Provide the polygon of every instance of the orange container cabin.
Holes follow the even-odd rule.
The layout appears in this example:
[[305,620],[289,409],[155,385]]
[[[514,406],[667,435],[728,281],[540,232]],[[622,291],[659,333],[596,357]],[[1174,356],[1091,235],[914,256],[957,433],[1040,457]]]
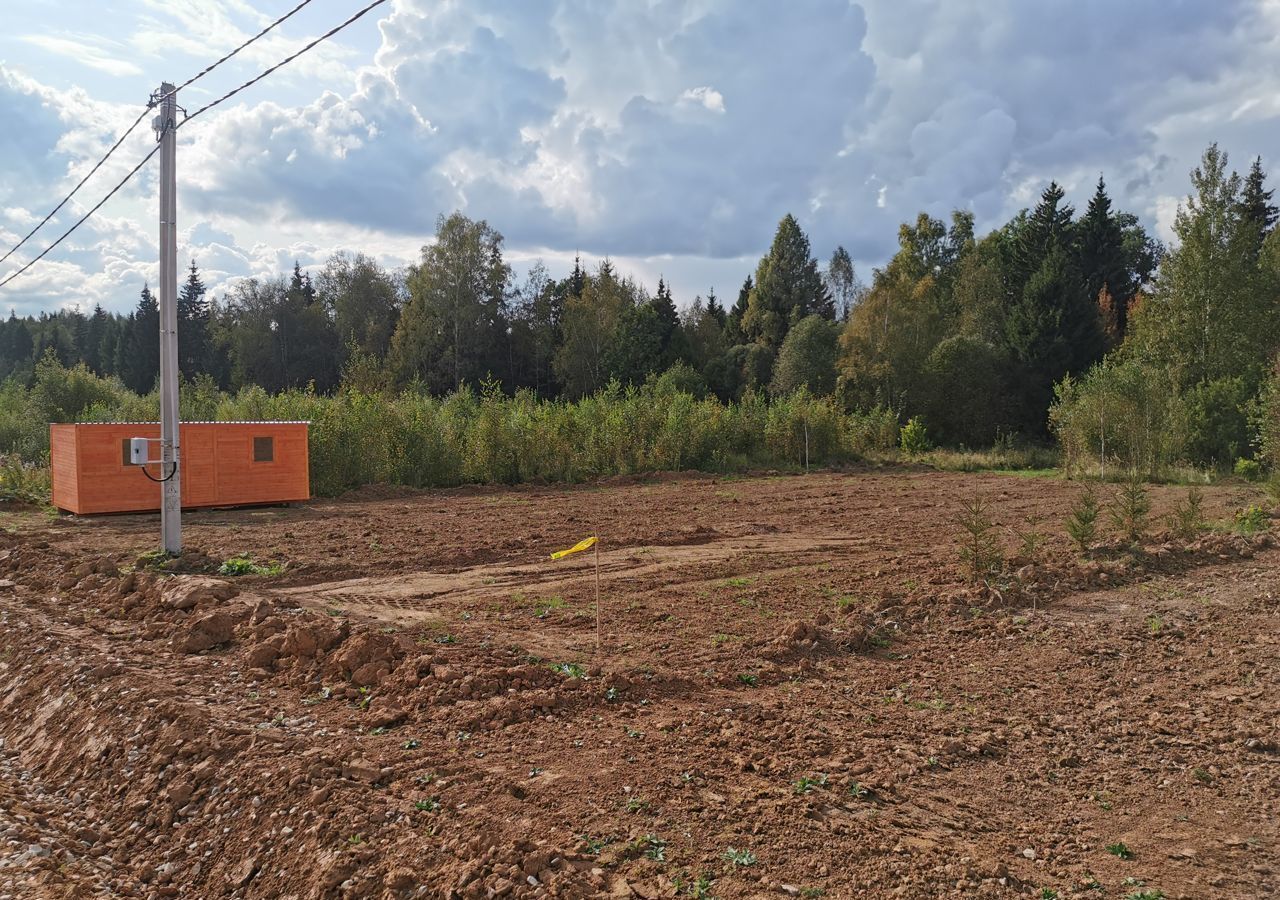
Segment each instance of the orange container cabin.
[[[180,424],[181,494],[183,508],[244,506],[310,500],[309,479],[308,422],[185,422]],[[130,438],[160,439],[159,423],[89,423],[50,425],[52,500],[56,507],[77,514],[159,511],[161,503],[161,485],[147,477],[164,477],[159,463],[143,467],[130,464]]]

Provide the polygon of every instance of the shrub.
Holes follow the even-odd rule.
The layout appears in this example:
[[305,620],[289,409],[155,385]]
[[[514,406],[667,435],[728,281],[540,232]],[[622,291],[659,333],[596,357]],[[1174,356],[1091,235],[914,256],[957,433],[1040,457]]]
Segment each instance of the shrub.
[[1116,493],[1112,510],[1112,519],[1120,535],[1132,543],[1139,543],[1145,530],[1150,509],[1150,503],[1145,486],[1135,475]]
[[925,362],[925,387],[922,393],[927,400],[924,409],[933,428],[944,445],[987,446],[996,439],[999,428],[1007,422],[1004,375],[1008,365],[1003,355],[989,343],[973,336],[961,334],[944,339],[934,347]]
[[0,501],[12,501],[36,504],[47,504],[50,500],[50,469],[25,463],[15,455],[0,455]]
[[1241,458],[1236,460],[1234,467],[1234,474],[1239,477],[1251,482],[1256,482],[1261,480],[1262,474],[1262,468],[1260,463],[1256,460],[1252,459]]
[[1056,400],[1050,410],[1050,426],[1061,444],[1065,465],[1072,471],[1085,471],[1097,464],[1102,469],[1114,465],[1151,476],[1183,458],[1187,443],[1186,413],[1173,384],[1163,373],[1147,370],[1132,360],[1121,359],[1113,354],[1078,380],[1068,376],[1055,387]]
[[959,541],[959,555],[971,584],[976,586],[997,573],[1003,567],[1003,556],[996,537],[995,526],[987,513],[984,501],[979,497],[962,504],[962,511],[955,521],[960,528]]
[[1170,530],[1178,537],[1184,540],[1192,540],[1204,529],[1205,525],[1202,510],[1202,495],[1197,487],[1193,486],[1188,488],[1186,499],[1177,505],[1168,517]]
[[1097,519],[1101,510],[1096,495],[1091,486],[1086,486],[1072,506],[1064,527],[1071,539],[1075,542],[1081,553],[1087,553],[1096,540],[1097,528]]
[[912,417],[901,429],[899,439],[900,447],[904,453],[910,456],[916,456],[924,453],[931,449],[931,444],[925,423],[918,417]]
[[1233,528],[1242,535],[1251,535],[1267,529],[1269,522],[1268,517],[1265,511],[1255,504],[1237,511],[1234,518]]

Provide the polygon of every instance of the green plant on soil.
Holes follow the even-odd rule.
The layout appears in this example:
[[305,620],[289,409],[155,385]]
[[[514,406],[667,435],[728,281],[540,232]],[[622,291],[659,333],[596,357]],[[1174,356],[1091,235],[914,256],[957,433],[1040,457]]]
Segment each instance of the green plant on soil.
[[692,882],[686,883],[680,878],[675,879],[675,887],[685,895],[700,900],[715,900],[711,890],[715,880],[708,874],[702,874]]
[[1091,484],[1086,486],[1072,506],[1064,525],[1068,535],[1077,546],[1081,553],[1088,553],[1096,540],[1097,532],[1097,521],[1101,508]]
[[816,788],[826,789],[828,782],[828,776],[821,773],[813,777],[804,776],[793,783],[793,787],[794,793],[800,795],[809,793]]
[[996,538],[995,525],[987,513],[985,502],[980,497],[962,503],[962,511],[955,521],[961,530],[959,537],[959,556],[968,576],[971,585],[976,586],[996,574],[1003,565],[1003,556]]
[[650,834],[636,839],[628,848],[630,852],[657,862],[665,862],[667,841],[654,835]]
[[546,618],[551,611],[561,608],[565,605],[565,601],[562,597],[554,596],[539,601],[535,601],[534,610],[536,618]]
[[1033,514],[1029,514],[1024,519],[1024,527],[1011,529],[1014,535],[1019,540],[1019,556],[1034,563],[1040,559],[1040,551],[1049,536],[1039,529],[1042,520],[1040,516]]
[[608,845],[614,842],[613,837],[593,838],[585,833],[578,836],[578,840],[585,844],[584,852],[590,855],[597,855]]
[[850,796],[859,800],[866,799],[871,796],[871,792],[860,783],[855,781],[850,785],[849,792]]
[[749,850],[745,849],[739,850],[731,846],[723,853],[722,857],[736,867],[745,867],[754,866],[757,862],[757,858],[755,854]]
[[1132,892],[1126,895],[1125,900],[1164,900],[1165,896],[1162,890],[1155,889],[1151,890],[1145,890]]
[[648,802],[640,798],[630,798],[625,805],[627,812],[633,813],[642,811],[648,808]]
[[585,669],[581,664],[572,662],[552,663],[549,667],[557,673],[573,679],[580,679],[584,677],[586,673]]
[[1059,896],[1058,891],[1049,887],[1042,887],[1038,895],[1041,900],[1056,900]]
[[1153,615],[1148,617],[1146,621],[1149,633],[1153,635],[1158,635],[1162,632],[1164,625],[1163,619],[1158,615]]
[[432,812],[438,811],[442,806],[436,796],[421,800],[414,801],[414,809],[419,811]]
[[1123,860],[1130,860],[1134,858],[1134,854],[1128,846],[1122,842],[1116,842],[1105,846],[1107,852]]
[[274,562],[264,565],[256,563],[248,555],[241,554],[225,560],[219,567],[217,571],[219,575],[228,576],[276,576],[282,573],[284,569],[282,564]]
[[1113,507],[1111,512],[1112,520],[1120,536],[1132,544],[1138,544],[1144,535],[1151,506],[1146,487],[1138,477],[1133,476],[1115,494]]
[[758,675],[747,673],[742,673],[737,676],[737,680],[747,686],[754,687],[758,685]]
[[1179,538],[1187,541],[1195,539],[1205,528],[1205,522],[1202,509],[1203,497],[1198,487],[1192,485],[1188,490],[1185,499],[1175,506],[1174,510],[1168,515],[1167,520],[1170,531]]
[[1233,530],[1242,535],[1252,535],[1264,530],[1268,527],[1268,515],[1262,508],[1256,505],[1252,505],[1246,508],[1237,511],[1234,517]]

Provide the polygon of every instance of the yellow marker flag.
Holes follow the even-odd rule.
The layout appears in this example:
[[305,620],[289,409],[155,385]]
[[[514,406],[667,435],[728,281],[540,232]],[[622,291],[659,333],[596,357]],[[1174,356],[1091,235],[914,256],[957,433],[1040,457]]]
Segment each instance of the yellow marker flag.
[[554,561],[570,555],[590,548],[597,543],[597,536],[591,536],[581,541],[572,547],[564,550],[553,552],[550,557]]

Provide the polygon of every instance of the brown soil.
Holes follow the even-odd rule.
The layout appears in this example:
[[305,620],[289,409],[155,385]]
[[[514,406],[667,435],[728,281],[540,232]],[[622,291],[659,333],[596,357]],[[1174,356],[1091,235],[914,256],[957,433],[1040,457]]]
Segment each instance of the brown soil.
[[[0,514],[0,722],[0,898],[87,897],[1052,897],[1264,897],[1280,892],[1280,565],[1271,537],[1214,532],[1189,543],[1155,532],[1137,552],[1111,539],[1083,561],[1070,549],[1060,524],[1079,487],[1060,480],[897,471],[738,479],[679,476],[579,487],[375,492],[293,508],[190,513],[184,520],[191,553],[158,572],[138,560],[157,540],[152,516],[50,520],[31,510]],[[963,500],[983,496],[1010,557],[1019,543],[1011,528],[1048,533],[1037,559],[1013,559],[989,588],[965,585],[952,524]],[[547,553],[598,533],[603,646],[597,651],[593,552],[552,563]],[[240,553],[285,565],[280,576],[216,577],[216,563]],[[1206,489],[1206,513],[1215,521],[1260,498],[1243,486]],[[1184,491],[1156,488],[1156,520]]]

